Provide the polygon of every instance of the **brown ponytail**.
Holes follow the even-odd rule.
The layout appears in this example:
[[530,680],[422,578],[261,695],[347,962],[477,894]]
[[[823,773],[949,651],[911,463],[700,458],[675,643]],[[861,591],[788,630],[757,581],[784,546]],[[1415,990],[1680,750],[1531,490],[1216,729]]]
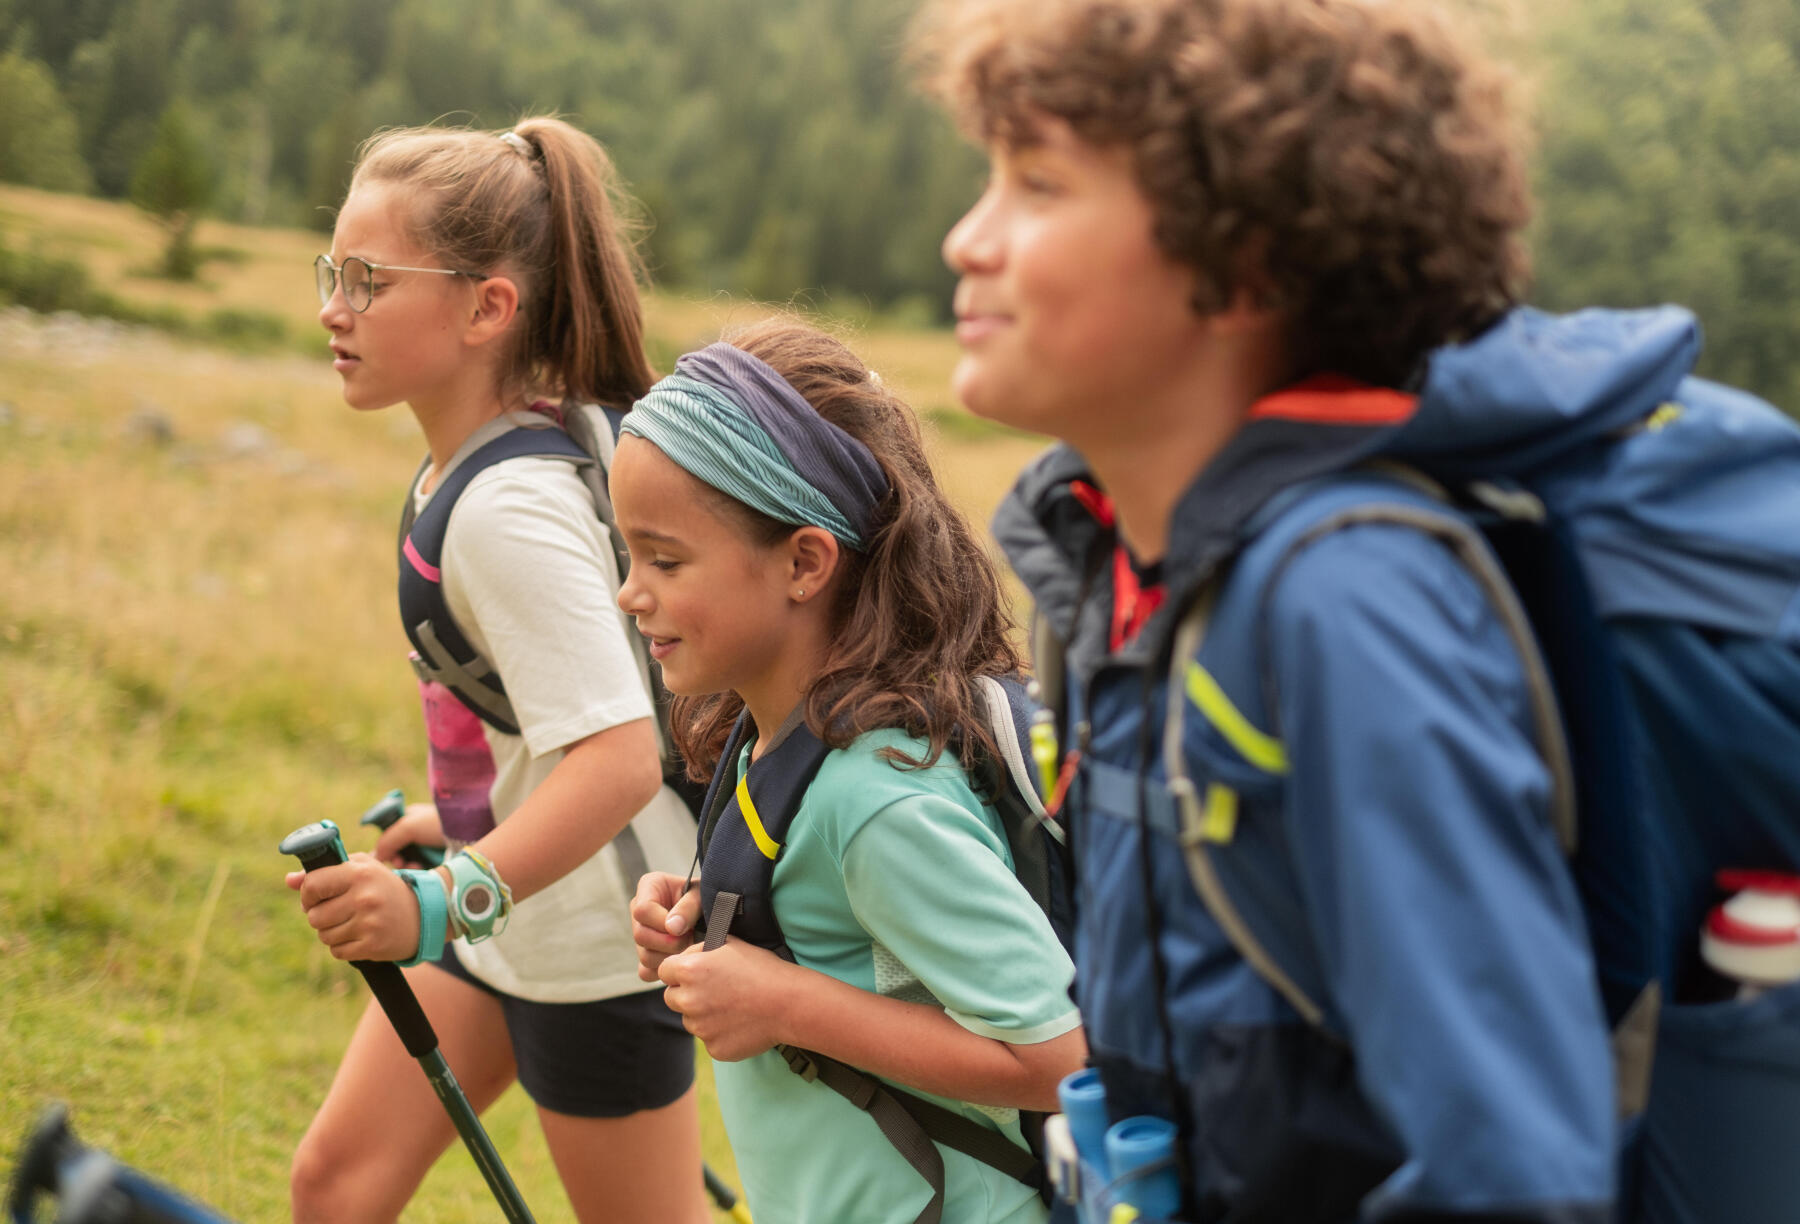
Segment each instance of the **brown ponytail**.
[[[954,737],[987,753],[995,751],[971,678],[1015,672],[1021,667],[995,566],[964,518],[937,486],[914,413],[841,342],[805,324],[778,316],[729,334],[724,339],[774,367],[822,416],[869,446],[891,484],[865,553],[846,552],[833,613],[837,632],[804,698],[808,726],[829,745],[842,748],[864,731],[892,726],[929,742],[929,750],[921,760],[894,754],[896,764],[916,766],[933,763]],[[673,722],[678,743],[696,776],[709,775],[742,704],[734,693],[675,699]],[[777,540],[794,530],[734,501],[731,508],[751,520],[754,537]]]
[[617,176],[599,143],[560,119],[536,117],[524,119],[509,133],[427,127],[389,130],[372,137],[360,150],[352,185],[383,181],[403,186],[418,196],[413,221],[418,241],[450,267],[513,277],[521,290],[520,322],[503,376],[509,388],[628,406],[656,379],[643,345],[643,323],[638,291],[642,268],[619,213]]

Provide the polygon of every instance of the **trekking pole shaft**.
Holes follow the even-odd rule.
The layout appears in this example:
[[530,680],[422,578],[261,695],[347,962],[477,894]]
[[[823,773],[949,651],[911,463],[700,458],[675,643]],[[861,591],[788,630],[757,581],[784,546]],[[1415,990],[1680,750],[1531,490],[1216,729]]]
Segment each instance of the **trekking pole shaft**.
[[[409,1054],[418,1062],[508,1220],[517,1224],[534,1224],[534,1219],[479,1119],[439,1050],[435,1032],[398,965],[385,961],[351,961],[352,966],[361,973]],[[345,862],[342,843],[332,822],[325,821],[292,833],[280,845],[280,852],[296,856],[305,871]]]
[[494,1146],[440,1051],[434,1048],[418,1061],[508,1220],[517,1224],[534,1224],[533,1217]]
[[751,1218],[747,1209],[732,1190],[711,1167],[703,1164],[702,1170],[705,1187],[716,1206],[727,1214],[738,1224],[751,1224]]

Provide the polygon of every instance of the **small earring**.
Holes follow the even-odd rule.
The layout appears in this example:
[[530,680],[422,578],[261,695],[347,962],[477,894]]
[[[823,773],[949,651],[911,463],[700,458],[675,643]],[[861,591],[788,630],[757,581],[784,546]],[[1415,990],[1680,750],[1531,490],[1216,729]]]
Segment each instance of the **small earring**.
[[804,588],[797,589],[796,598],[801,599],[805,598],[806,593]]

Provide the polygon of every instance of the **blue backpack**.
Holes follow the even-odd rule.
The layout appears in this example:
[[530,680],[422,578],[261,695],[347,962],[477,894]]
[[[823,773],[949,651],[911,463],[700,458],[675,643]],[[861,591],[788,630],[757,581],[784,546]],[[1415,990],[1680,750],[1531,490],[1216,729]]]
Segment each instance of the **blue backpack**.
[[[1800,1217],[1800,1160],[1793,1155],[1800,1115],[1800,982],[1744,998],[1700,961],[1700,928],[1721,897],[1718,873],[1735,867],[1800,872],[1800,427],[1755,397],[1686,375],[1699,341],[1688,315],[1667,310],[1628,318],[1631,326],[1670,329],[1670,358],[1657,368],[1605,371],[1617,387],[1574,389],[1569,402],[1608,402],[1610,409],[1547,428],[1541,446],[1510,439],[1504,452],[1480,445],[1481,413],[1508,397],[1507,377],[1478,343],[1434,355],[1425,394],[1466,401],[1467,408],[1399,429],[1369,465],[1287,489],[1255,516],[1248,536],[1279,521],[1289,542],[1260,581],[1265,585],[1293,553],[1331,532],[1362,522],[1402,523],[1439,537],[1480,579],[1518,647],[1532,686],[1538,745],[1554,784],[1553,812],[1584,907],[1613,1040],[1623,1133],[1619,1219],[1674,1224],[1767,1221]],[[1172,652],[1163,760],[1184,828],[1183,847],[1196,891],[1248,963],[1313,1025],[1322,1023],[1324,988],[1297,899],[1269,889],[1255,856],[1194,790],[1182,756],[1186,669],[1201,643],[1215,587],[1184,610]],[[1571,380],[1601,375],[1571,367]]]

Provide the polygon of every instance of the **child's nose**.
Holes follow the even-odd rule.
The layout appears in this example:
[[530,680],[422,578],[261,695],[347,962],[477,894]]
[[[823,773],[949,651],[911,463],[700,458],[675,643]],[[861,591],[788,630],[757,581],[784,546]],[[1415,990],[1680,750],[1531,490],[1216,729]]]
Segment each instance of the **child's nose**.
[[1000,250],[991,193],[984,193],[963,217],[952,226],[942,243],[941,254],[947,266],[958,274],[990,269],[997,263]]
[[349,326],[351,312],[345,299],[341,287],[336,287],[331,296],[320,309],[318,317],[320,324],[329,331],[335,332],[340,331]]
[[643,585],[638,581],[635,567],[627,573],[620,587],[616,601],[620,609],[628,615],[636,616],[644,612],[643,599]]

